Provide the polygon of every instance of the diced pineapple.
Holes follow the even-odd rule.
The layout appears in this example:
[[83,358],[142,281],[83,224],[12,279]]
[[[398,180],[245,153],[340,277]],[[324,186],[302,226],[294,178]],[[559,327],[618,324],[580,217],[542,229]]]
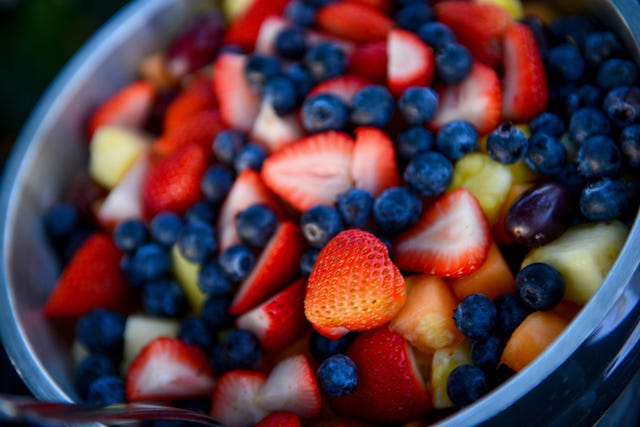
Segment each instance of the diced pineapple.
[[199,313],[207,295],[203,293],[198,284],[199,264],[191,262],[182,256],[178,247],[174,245],[171,252],[172,271],[175,277],[181,286],[193,311]]
[[542,262],[550,264],[557,268],[564,278],[565,286],[565,298],[578,304],[585,304],[600,286],[615,261],[623,246],[628,234],[628,229],[621,221],[616,221],[584,224],[572,227],[555,240],[541,247],[533,249],[523,260],[522,267],[535,262]]
[[478,2],[487,3],[492,3],[504,8],[513,16],[513,18],[517,20],[522,18],[524,15],[523,3],[519,0],[477,0]]
[[90,142],[90,147],[89,170],[91,177],[98,183],[108,189],[112,189],[122,178],[138,157],[148,146],[150,142],[149,137],[139,132],[119,126],[102,126],[94,134]]
[[125,325],[122,368],[124,371],[129,364],[149,342],[159,337],[176,337],[179,329],[179,319],[163,318],[142,314],[133,314],[128,317]]
[[499,211],[505,201],[512,182],[512,176],[509,167],[493,160],[486,154],[476,152],[466,155],[455,163],[453,177],[450,189],[465,187],[477,198],[490,224],[494,224],[498,217]]
[[233,21],[245,12],[252,4],[256,0],[223,0],[221,4],[221,9],[229,22]]
[[507,165],[510,171],[512,178],[512,184],[517,184],[533,182],[539,180],[541,176],[530,168],[523,159],[515,163]]
[[433,407],[437,409],[449,408],[454,406],[447,394],[447,380],[451,372],[458,366],[472,363],[471,357],[470,342],[466,340],[461,343],[450,347],[439,349],[434,353],[432,363],[431,380]]

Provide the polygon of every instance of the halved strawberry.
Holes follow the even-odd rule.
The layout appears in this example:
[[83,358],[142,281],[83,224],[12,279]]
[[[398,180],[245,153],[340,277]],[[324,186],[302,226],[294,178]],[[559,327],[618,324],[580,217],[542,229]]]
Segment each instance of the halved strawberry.
[[393,142],[385,132],[373,127],[360,127],[355,130],[355,141],[351,166],[351,172],[353,181],[355,187],[365,189],[375,196],[379,195],[381,192],[390,187],[399,185],[400,181],[400,176],[396,160],[395,148]]
[[415,33],[399,28],[395,28],[389,32],[387,39],[387,76],[388,86],[393,95],[399,96],[408,88],[412,86],[429,86],[433,80],[435,69],[435,63],[434,54],[432,48],[422,41]]
[[235,44],[239,45],[248,52],[253,51],[256,40],[260,31],[261,25],[266,18],[272,15],[282,15],[286,6],[290,0],[254,0],[243,13],[232,22],[225,33],[224,40],[225,44]]
[[371,84],[369,80],[363,77],[354,75],[347,74],[325,80],[314,86],[308,94],[308,97],[317,95],[321,93],[330,93],[339,97],[345,104],[350,105],[353,98],[358,91]]
[[243,54],[227,52],[220,54],[214,63],[212,80],[213,88],[220,110],[221,118],[226,125],[247,132],[251,130],[254,121],[258,114],[260,106],[259,96],[252,90],[244,76],[244,70],[247,57]]
[[255,43],[255,47],[254,51],[261,54],[274,55],[276,54],[275,47],[275,41],[279,33],[284,29],[291,25],[286,19],[278,15],[270,15],[262,22]]
[[356,366],[358,374],[358,384],[353,394],[329,399],[331,407],[339,414],[377,423],[403,424],[420,419],[431,411],[431,398],[419,371],[410,346],[401,335],[392,333],[386,325],[379,328],[361,333],[346,351],[346,355],[352,359]]
[[387,44],[386,40],[364,43],[357,46],[349,53],[349,60],[348,73],[363,77],[375,83],[382,84],[386,83],[387,79],[387,64],[388,60],[387,49]]
[[262,348],[268,351],[280,351],[300,337],[309,326],[304,314],[304,308],[303,301],[306,290],[306,282],[305,278],[299,278],[269,299],[255,308],[246,312],[236,319],[236,327],[252,331],[259,338]]
[[96,232],[85,240],[64,269],[46,303],[44,309],[46,316],[54,317],[77,318],[96,308],[102,308],[115,310],[123,312],[127,310],[131,303],[130,287],[126,282],[120,268],[120,261],[122,254],[108,234],[101,232]]
[[458,41],[469,48],[476,60],[495,68],[501,64],[502,58],[502,38],[507,28],[513,24],[514,18],[506,9],[493,2],[478,2],[459,0],[441,2],[434,6],[434,10],[437,20],[448,26],[455,34]]
[[404,280],[400,272],[390,259],[386,245],[371,233],[358,229],[350,229],[341,232],[329,241],[319,254],[309,278],[304,304],[306,317],[320,334],[331,339],[336,339],[351,331],[362,331],[376,328],[390,321],[404,304],[406,296]]
[[392,5],[392,0],[343,0],[350,3],[355,3],[364,4],[378,9],[383,11],[387,11],[387,12],[391,9]]
[[402,269],[445,277],[460,277],[470,273],[479,267],[485,260],[492,242],[489,223],[476,198],[466,188],[462,187],[455,190],[447,192],[423,213],[417,224],[405,231],[393,240],[394,258],[398,266]]
[[289,411],[277,411],[271,413],[254,425],[254,427],[301,427],[301,421],[299,416],[293,412]]
[[181,126],[186,121],[201,111],[210,110],[215,110],[217,105],[216,98],[211,85],[210,81],[202,76],[196,76],[193,81],[176,96],[167,106],[163,121],[163,131],[166,132]]
[[472,66],[470,73],[463,81],[453,85],[438,85],[437,90],[439,97],[439,105],[435,117],[429,122],[429,126],[436,131],[449,122],[455,120],[465,120],[473,125],[481,136],[491,132],[501,122],[502,104],[502,90],[499,77],[493,69],[476,61]]
[[255,398],[259,390],[265,383],[267,375],[259,371],[247,370],[233,370],[223,373],[218,379],[217,384],[212,396],[210,415],[226,427],[246,427],[251,426],[268,415],[268,411],[255,404]]
[[318,27],[329,34],[351,41],[358,43],[380,40],[384,40],[388,33],[394,25],[393,20],[383,12],[371,6],[361,3],[339,2],[332,2],[320,8],[316,14],[316,23]]
[[209,153],[201,146],[197,144],[187,144],[179,149],[169,156],[160,160],[152,166],[148,173],[142,189],[142,199],[144,214],[147,219],[153,218],[156,214],[164,210],[168,210],[180,214],[184,213],[187,209],[201,198],[201,189],[200,185],[202,177],[208,165]]
[[299,227],[292,222],[286,221],[280,224],[276,231],[260,254],[252,272],[242,283],[237,291],[229,309],[230,314],[240,315],[262,303],[294,280],[298,274],[300,257],[305,246],[305,242]]
[[504,36],[504,63],[503,86],[503,101],[502,108],[503,120],[509,120],[515,122],[527,122],[546,109],[548,98],[548,88],[544,64],[535,38],[529,27],[523,24],[518,23],[508,28]]
[[271,153],[279,150],[285,146],[301,138],[304,134],[302,127],[294,114],[283,116],[278,115],[272,105],[268,100],[263,100],[261,104],[260,110],[254,122],[250,135],[252,139],[264,145]]
[[197,113],[193,116],[186,119],[175,127],[167,131],[154,142],[152,147],[154,154],[160,157],[165,157],[171,154],[184,145],[194,143],[199,145],[210,152],[215,137],[219,131],[223,129],[223,125],[221,121],[220,115],[217,110],[205,110]]
[[126,396],[129,401],[138,401],[169,400],[187,398],[206,397],[212,393],[216,384],[213,372],[210,367],[207,355],[204,351],[177,338],[159,337],[147,344],[129,366],[125,378],[125,384]]
[[94,110],[89,119],[87,125],[87,136],[90,139],[97,128],[104,125],[120,125],[135,128],[141,128],[149,116],[156,94],[156,90],[149,82],[142,80],[138,80],[123,87],[104,101]]
[[314,370],[307,356],[301,354],[288,357],[279,362],[269,373],[266,381],[259,391],[255,399],[256,404],[270,411],[290,411],[302,418],[312,418],[318,415],[321,409],[322,401],[320,390],[317,383]]
[[344,192],[352,187],[351,172],[351,162],[354,143],[350,136],[344,133],[329,131],[309,136],[286,146],[266,159],[263,165],[261,175],[266,185],[286,202],[299,211],[304,211],[317,204],[324,204],[331,205],[335,202],[337,195]]

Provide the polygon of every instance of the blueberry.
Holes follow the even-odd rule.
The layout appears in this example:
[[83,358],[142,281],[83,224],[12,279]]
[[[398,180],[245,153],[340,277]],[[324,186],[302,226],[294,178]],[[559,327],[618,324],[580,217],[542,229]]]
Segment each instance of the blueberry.
[[506,122],[501,124],[493,131],[488,135],[486,143],[487,154],[495,161],[505,164],[509,164],[516,163],[524,157],[527,151],[528,145],[528,140],[525,134],[511,122]]
[[321,363],[316,372],[316,377],[320,390],[328,396],[334,397],[338,397],[351,394],[355,391],[358,381],[358,377],[355,363],[347,356],[342,354],[337,354],[329,357]]
[[201,317],[212,331],[219,331],[227,328],[233,325],[234,320],[233,316],[229,313],[229,308],[231,304],[231,296],[228,295],[224,296],[212,296],[207,298],[204,302],[201,309]]
[[314,24],[316,15],[316,8],[309,4],[301,0],[294,0],[289,2],[285,9],[284,14],[288,21],[296,25],[303,27],[309,27]]
[[431,150],[434,144],[434,136],[430,131],[421,126],[411,126],[398,135],[395,142],[396,152],[399,158],[405,162],[409,161],[416,155],[421,152]]
[[489,391],[489,387],[486,375],[483,370],[473,365],[460,365],[453,369],[447,379],[447,394],[452,403],[457,406],[462,407],[467,406],[474,402],[483,396]]
[[442,194],[449,186],[453,177],[453,166],[450,160],[439,152],[431,151],[418,153],[408,164],[403,173],[403,177],[408,186],[421,196],[434,196]]
[[372,126],[381,128],[387,125],[393,116],[394,108],[394,98],[386,87],[379,85],[369,85],[358,91],[354,96],[351,103],[351,108],[350,119],[353,124],[360,126]]
[[331,130],[340,130],[344,129],[348,121],[349,115],[348,109],[344,102],[337,96],[329,93],[322,93],[307,98],[302,105],[302,125],[308,132],[313,133],[321,132]]
[[227,295],[231,292],[233,285],[226,273],[217,260],[209,260],[202,264],[198,272],[197,281],[200,290],[205,294],[211,296],[222,296]]
[[308,49],[303,58],[303,63],[309,71],[314,80],[317,82],[341,75],[345,72],[348,63],[346,54],[338,44],[331,42],[321,42],[316,45]]
[[300,227],[305,239],[311,247],[320,248],[325,246],[329,241],[332,238],[344,229],[341,217],[337,210],[329,206],[323,205],[316,205],[302,213],[300,220]]
[[454,84],[460,82],[469,75],[473,62],[473,57],[469,49],[458,43],[447,43],[436,50],[435,57],[435,67],[437,79],[449,84]]
[[573,193],[576,194],[580,193],[588,181],[578,172],[577,165],[574,161],[566,164],[558,173],[553,176],[554,180],[563,185]]
[[420,198],[412,191],[406,187],[390,187],[385,190],[375,199],[374,203],[373,212],[375,221],[383,232],[387,234],[394,234],[403,230],[416,223],[422,212],[422,204]]
[[479,146],[479,139],[477,130],[468,122],[461,120],[454,120],[446,124],[440,129],[436,135],[436,148],[448,158],[452,161],[458,160],[466,154],[476,151]]
[[255,53],[248,56],[245,66],[244,74],[247,81],[254,90],[261,93],[267,81],[273,77],[282,74],[282,63],[278,58],[268,55]]
[[337,339],[333,340],[325,337],[314,330],[311,335],[309,344],[310,346],[310,352],[317,362],[321,362],[330,357],[338,354],[345,353],[354,340],[358,333],[348,333]]
[[[227,168],[221,165],[213,165],[206,170],[201,180],[201,190],[204,198],[211,203],[219,203],[226,197],[234,181],[234,176]],[[234,157],[237,155],[237,152]]]
[[616,125],[620,127],[624,127],[637,122],[640,115],[640,87],[636,86],[624,86],[614,88],[606,94],[602,107],[608,118]]
[[87,405],[96,407],[126,402],[125,391],[125,387],[123,379],[115,375],[109,375],[100,377],[91,382],[87,391],[86,401]]
[[638,81],[638,69],[634,62],[630,60],[617,58],[612,58],[603,62],[598,69],[596,79],[599,86],[606,90],[619,86],[627,86],[636,84]]
[[233,166],[236,157],[247,142],[245,134],[238,130],[234,129],[226,129],[217,133],[213,143],[213,151],[218,161],[227,166]]
[[594,178],[606,176],[613,176],[617,175],[621,167],[622,161],[622,156],[620,151],[614,141],[606,135],[595,135],[584,140],[578,152],[576,161],[578,166],[578,172],[587,178]]
[[360,188],[352,188],[346,192],[342,193],[337,196],[336,206],[345,225],[352,228],[362,227],[366,223],[370,216],[373,207],[374,197],[367,191]]
[[483,340],[490,336],[492,330],[496,324],[497,312],[496,308],[492,301],[486,296],[482,294],[471,294],[461,300],[454,312],[453,316],[456,325],[463,335],[473,340]]
[[519,297],[514,293],[509,293],[498,296],[494,301],[497,314],[495,330],[498,334],[507,339],[513,332],[531,312],[529,308],[523,304]]
[[569,93],[564,101],[566,105],[567,112],[570,116],[577,111],[583,108],[599,108],[601,105],[604,98],[604,93],[602,89],[596,86],[588,84],[586,84],[576,88]]
[[55,239],[60,239],[69,236],[78,224],[79,219],[79,215],[76,209],[68,203],[64,202],[60,202],[55,204],[46,211],[44,218],[44,222],[45,230],[50,238]]
[[622,44],[616,35],[610,31],[598,31],[590,34],[586,37],[582,46],[583,55],[587,63],[592,67],[598,67],[603,61],[616,56],[623,52]]
[[132,252],[142,245],[148,242],[149,238],[149,233],[145,224],[140,219],[128,219],[117,224],[113,232],[113,238],[114,242],[118,248],[125,252]]
[[581,108],[571,115],[569,125],[569,132],[573,141],[578,145],[582,144],[583,141],[589,137],[595,135],[607,135],[610,131],[610,123],[608,119],[600,109],[592,108]]
[[632,125],[624,128],[621,132],[618,139],[618,144],[622,153],[623,158],[628,165],[634,168],[640,167],[640,125]]
[[320,249],[314,248],[306,248],[303,252],[300,258],[299,265],[300,271],[303,276],[308,277],[311,273],[317,259]]
[[565,132],[565,122],[557,115],[550,112],[543,112],[534,117],[529,124],[531,134],[542,133],[558,138]]
[[548,53],[547,60],[547,68],[550,78],[561,81],[579,81],[584,75],[586,67],[585,61],[580,52],[572,43],[562,43],[551,48]]
[[151,221],[149,225],[149,229],[152,240],[162,246],[168,248],[172,246],[177,240],[183,226],[183,222],[179,215],[169,211],[164,211],[157,214]]
[[428,87],[416,86],[412,86],[405,90],[400,97],[398,101],[398,107],[405,120],[410,124],[420,125],[432,119],[436,112],[438,105],[438,96],[434,90]]
[[296,90],[298,100],[301,100],[305,98],[314,85],[314,82],[312,77],[308,70],[301,64],[296,62],[290,65],[285,71],[285,75],[294,82]]
[[102,353],[114,355],[121,351],[123,343],[124,330],[126,322],[126,318],[121,314],[111,310],[103,309],[94,309],[79,318],[75,330],[77,339],[90,353]]
[[627,203],[627,187],[623,181],[606,177],[590,183],[585,186],[580,195],[580,210],[583,216],[588,219],[594,221],[605,221],[615,219],[623,213]]
[[561,274],[556,268],[549,264],[545,263],[533,263],[526,266],[519,271],[515,279],[515,283],[518,295],[521,301],[528,307],[533,310],[548,310],[556,306],[563,298],[565,289],[564,280]]
[[531,136],[529,140],[527,152],[525,158],[525,162],[532,170],[545,175],[554,175],[560,173],[564,167],[567,161],[567,151],[565,146],[556,138],[544,133],[536,133]]
[[569,42],[581,47],[584,43],[588,35],[596,31],[597,27],[596,24],[592,18],[582,14],[575,14],[573,15],[569,15],[561,16],[553,20],[550,25],[550,29],[557,40]]
[[202,317],[196,316],[187,316],[181,320],[177,336],[179,338],[188,344],[194,345],[199,347],[206,351],[211,350],[216,343],[216,335],[211,332],[207,323]]
[[432,8],[426,3],[421,3],[417,2],[408,4],[400,8],[394,15],[394,20],[398,27],[414,32],[415,32],[425,24],[434,20],[434,14]]
[[269,206],[265,204],[254,204],[243,210],[238,213],[235,218],[236,228],[236,232],[243,242],[253,247],[260,248],[264,247],[274,233],[278,225],[278,219],[273,209]]
[[146,282],[142,290],[142,304],[145,312],[154,315],[166,317],[176,317],[185,313],[188,307],[186,298],[184,292],[176,280],[169,278],[164,278]]
[[477,341],[473,341],[471,345],[471,358],[474,365],[486,372],[492,372],[498,367],[504,346],[503,342],[499,337],[491,336],[485,340]]
[[252,271],[256,262],[255,256],[248,246],[241,244],[237,244],[229,247],[221,252],[218,259],[221,267],[232,282],[236,283],[245,279]]
[[181,255],[190,262],[200,264],[211,258],[217,249],[218,245],[214,230],[211,225],[201,222],[191,222],[184,226],[180,234],[176,243]]
[[274,47],[277,54],[286,59],[294,60],[300,59],[306,51],[307,45],[305,32],[299,27],[294,26],[290,26],[283,29],[278,33],[274,42]]
[[268,154],[264,147],[255,143],[247,143],[240,151],[236,157],[234,163],[234,171],[239,174],[239,173],[246,169],[252,169],[257,171],[261,170],[262,165]]
[[205,200],[200,200],[187,209],[183,216],[184,219],[187,224],[188,225],[192,223],[201,223],[207,226],[215,222],[217,212],[215,208],[209,201]]
[[220,355],[226,366],[231,366],[235,369],[245,368],[246,369],[254,368],[260,359],[261,355],[260,343],[257,337],[250,331],[242,329],[237,329],[228,333],[220,344]]
[[272,106],[277,115],[284,116],[294,112],[297,106],[298,96],[298,92],[295,85],[295,81],[284,75],[280,75],[269,78],[265,84],[262,98]]
[[73,375],[73,380],[76,390],[81,397],[85,399],[90,383],[100,377],[109,375],[109,376],[118,374],[118,370],[113,360],[109,355],[102,353],[93,353],[83,358],[75,367]]
[[437,51],[445,45],[451,43],[456,43],[456,39],[455,35],[447,25],[437,21],[431,21],[420,26],[417,31],[417,35],[421,38],[420,39]]
[[155,243],[149,243],[142,246],[135,251],[131,259],[131,267],[135,272],[136,275],[145,281],[157,279],[169,273],[170,269],[170,258],[167,249]]

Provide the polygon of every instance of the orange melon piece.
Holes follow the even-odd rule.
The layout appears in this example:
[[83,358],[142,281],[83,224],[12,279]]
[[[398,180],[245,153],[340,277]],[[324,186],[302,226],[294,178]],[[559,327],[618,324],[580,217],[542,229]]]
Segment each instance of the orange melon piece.
[[500,250],[494,241],[491,246],[486,260],[477,270],[466,276],[451,280],[451,286],[457,298],[461,300],[467,296],[476,293],[482,294],[493,300],[498,296],[515,291],[515,280],[513,275]]

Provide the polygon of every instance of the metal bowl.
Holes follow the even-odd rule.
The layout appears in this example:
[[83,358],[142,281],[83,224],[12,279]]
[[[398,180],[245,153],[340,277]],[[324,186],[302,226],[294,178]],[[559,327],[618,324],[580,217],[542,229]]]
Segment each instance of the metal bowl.
[[[82,169],[88,158],[82,130],[86,115],[99,101],[133,78],[139,58],[163,46],[187,19],[213,2],[205,0],[138,0],[123,9],[84,46],[56,79],[38,105],[21,134],[6,165],[0,196],[0,235],[2,243],[2,261],[0,295],[0,331],[4,345],[15,367],[31,391],[40,399],[68,401],[78,400],[72,384],[72,363],[68,340],[42,315],[42,308],[60,271],[55,255],[47,244],[42,224],[43,213],[56,201],[70,183],[75,172]],[[508,382],[474,404],[441,421],[440,426],[482,425],[503,426],[541,426],[592,425],[605,416],[603,424],[610,425],[614,417],[638,413],[630,411],[623,400],[638,388],[637,372],[640,365],[640,226],[636,220],[621,254],[599,290],[565,331],[546,352]],[[570,9],[586,9],[600,18],[617,31],[640,64],[640,3],[628,0],[604,0],[565,5]],[[625,425],[622,418],[614,418],[617,425]],[[637,425],[637,418],[633,418],[629,425]]]

